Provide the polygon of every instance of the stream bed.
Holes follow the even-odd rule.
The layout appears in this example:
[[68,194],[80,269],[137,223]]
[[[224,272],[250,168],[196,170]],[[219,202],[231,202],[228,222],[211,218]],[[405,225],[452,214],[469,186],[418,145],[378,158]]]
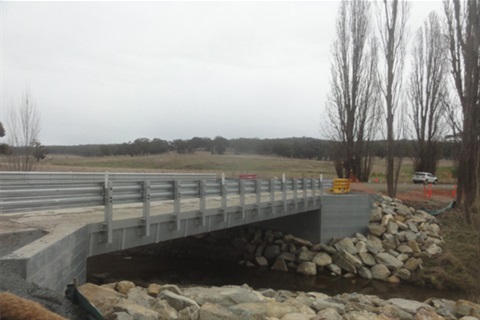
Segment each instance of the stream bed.
[[210,286],[239,285],[246,284],[255,289],[270,288],[276,290],[301,291],[308,292],[312,291],[324,293],[331,296],[338,294],[355,292],[368,295],[375,295],[383,299],[402,298],[420,301],[424,301],[429,298],[441,298],[455,300],[468,298],[465,293],[451,290],[440,290],[424,287],[415,286],[407,283],[393,284],[356,277],[349,279],[333,277],[326,274],[317,274],[317,276],[305,276],[293,273],[287,273],[263,268],[253,267],[249,268],[230,261],[217,261],[187,257],[180,257],[170,254],[150,256],[142,255],[128,255],[116,253],[112,253],[89,258],[87,262],[87,281],[98,284],[127,280],[134,282],[138,285],[146,286],[150,283],[176,284],[180,286]]

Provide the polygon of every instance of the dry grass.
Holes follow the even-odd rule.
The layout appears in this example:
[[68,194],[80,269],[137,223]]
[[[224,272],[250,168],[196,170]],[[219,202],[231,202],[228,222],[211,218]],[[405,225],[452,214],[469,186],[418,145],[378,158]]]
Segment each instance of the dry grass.
[[302,159],[294,159],[253,155],[212,155],[208,153],[182,154],[170,153],[169,154],[146,156],[137,156],[85,157],[58,155],[51,156],[37,167],[37,171],[78,171],[83,172],[90,171],[153,172],[185,172],[189,173],[196,172],[200,173],[209,172],[218,174],[225,173],[226,177],[236,178],[241,173],[254,173],[263,178],[279,177],[284,173],[289,177],[318,177],[321,173],[327,178],[334,178],[334,171],[331,162]]
[[[469,300],[473,301],[480,302],[480,232],[478,223],[471,225],[465,223],[463,217],[463,210],[456,208],[445,212],[437,217],[439,223],[442,229],[442,235],[444,239],[443,252],[440,256],[430,259],[424,257],[424,269],[418,275],[417,284],[433,286],[439,289],[461,290],[469,294]],[[423,205],[421,202],[407,204],[417,207]]]
[[[68,155],[50,155],[36,167],[36,171],[67,171],[90,172],[106,171],[127,172],[185,172],[189,173],[196,172],[201,173],[206,172],[219,174],[224,173],[228,177],[234,178],[243,173],[254,173],[263,178],[279,177],[284,173],[289,177],[318,177],[321,173],[326,178],[335,178],[336,176],[332,161],[322,161],[303,159],[294,159],[270,156],[250,155],[235,155],[231,154],[219,155],[212,155],[207,152],[197,152],[193,154],[181,154],[171,153],[159,155],[138,156],[132,157],[128,156],[84,157]],[[439,164],[437,175],[441,183],[453,183],[454,181],[451,174],[453,163],[443,159]],[[399,183],[410,183],[414,171],[411,159],[403,160]],[[376,158],[373,163],[372,178],[378,177],[384,183],[386,167],[384,159]]]

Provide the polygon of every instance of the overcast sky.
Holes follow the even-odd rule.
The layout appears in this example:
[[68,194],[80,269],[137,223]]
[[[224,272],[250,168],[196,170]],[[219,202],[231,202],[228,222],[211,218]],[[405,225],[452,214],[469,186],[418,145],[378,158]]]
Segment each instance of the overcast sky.
[[[323,137],[321,123],[326,116],[323,111],[329,83],[330,49],[335,31],[335,20],[339,1],[281,2],[24,2],[0,1],[1,51],[0,71],[1,91],[0,121],[6,125],[6,111],[18,102],[27,87],[41,115],[41,140],[44,145],[107,143],[128,142],[140,137],[167,139],[188,139],[195,136],[215,138],[218,134],[227,138],[250,137],[266,138],[297,137]],[[418,28],[431,10],[441,11],[441,1],[412,1],[410,25],[412,32]]]

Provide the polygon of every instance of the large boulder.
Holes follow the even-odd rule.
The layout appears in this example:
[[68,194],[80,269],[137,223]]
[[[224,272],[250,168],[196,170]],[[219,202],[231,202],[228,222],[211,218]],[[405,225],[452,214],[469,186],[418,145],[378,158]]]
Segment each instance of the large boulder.
[[302,262],[297,268],[297,273],[301,273],[301,274],[309,276],[316,275],[317,271],[316,266],[316,264],[312,262]]
[[371,268],[372,276],[374,279],[381,280],[385,281],[389,276],[390,275],[390,271],[385,265],[381,264],[377,264]]
[[343,250],[353,255],[357,254],[359,252],[358,251],[353,242],[352,239],[348,238],[344,238],[334,244],[334,247],[340,252]]
[[178,318],[177,311],[169,305],[167,301],[158,299],[156,299],[154,304],[152,305],[151,309],[159,314],[159,319],[174,319]]
[[242,303],[231,306],[229,309],[231,311],[240,319],[264,319],[268,317],[281,319],[285,315],[289,313],[294,313],[298,312],[297,308],[274,301],[269,302],[265,301],[266,302],[248,303]]
[[398,308],[411,314],[415,314],[419,308],[424,308],[427,310],[432,310],[432,307],[427,304],[421,302],[410,300],[399,298],[392,298],[394,299],[389,299],[388,302]]
[[382,236],[386,231],[386,227],[379,223],[370,223],[368,227],[370,234],[371,234],[378,237]]
[[135,288],[135,284],[133,282],[129,281],[121,281],[116,284],[116,291],[118,291],[118,292],[126,295],[131,290],[129,289]]
[[217,304],[223,307],[227,308],[234,305],[244,303],[254,303],[263,301],[260,294],[258,294],[250,288],[246,288],[242,286],[225,286],[221,287],[217,287],[205,288],[195,287],[184,289],[184,296],[193,299],[200,305],[207,303],[207,302]]
[[168,290],[179,295],[182,295],[182,292],[178,286],[176,285],[169,284],[163,285],[153,283],[148,286],[147,290],[147,294],[151,295],[153,297],[157,297],[159,293],[165,290]]
[[113,306],[114,311],[118,313],[120,312],[124,312],[131,316],[133,319],[152,320],[156,320],[160,319],[158,313],[150,309],[140,305],[132,303],[126,302],[124,302]]
[[199,320],[235,320],[239,318],[234,314],[234,313],[227,309],[219,305],[206,302],[208,303],[203,304],[199,311]]
[[166,300],[172,308],[173,307],[175,310],[179,311],[190,306],[193,306],[199,308],[199,306],[196,301],[188,297],[179,295],[168,290],[166,290],[161,292],[158,296],[159,299]]
[[376,259],[378,263],[383,264],[392,270],[397,270],[403,267],[404,264],[399,260],[389,253],[384,252],[376,255]]
[[288,271],[288,267],[287,266],[284,258],[281,255],[277,257],[271,268],[272,270],[276,270],[286,272]]
[[113,306],[117,304],[127,296],[112,289],[95,285],[96,284],[87,283],[82,285],[77,289],[106,317],[113,312]]
[[350,273],[356,274],[357,272],[356,267],[343,256],[339,253],[338,253],[333,256],[333,262],[343,270],[344,270]]
[[368,235],[367,240],[366,246],[368,251],[373,254],[376,254],[380,252],[384,251],[382,241],[377,237],[373,235]]
[[316,254],[314,258],[313,257],[312,262],[316,264],[317,266],[322,267],[326,266],[332,263],[332,259],[330,255],[326,253],[322,252],[321,252],[317,254]]
[[148,295],[146,290],[140,287],[134,287],[129,290],[127,296],[129,302],[137,304],[147,308],[149,308],[154,304],[155,300],[152,296]]
[[460,299],[456,302],[455,309],[456,313],[462,316],[471,316],[475,317],[480,318],[480,304],[478,304],[465,300]]
[[276,245],[270,245],[265,248],[264,255],[267,259],[275,259],[281,252],[280,246]]

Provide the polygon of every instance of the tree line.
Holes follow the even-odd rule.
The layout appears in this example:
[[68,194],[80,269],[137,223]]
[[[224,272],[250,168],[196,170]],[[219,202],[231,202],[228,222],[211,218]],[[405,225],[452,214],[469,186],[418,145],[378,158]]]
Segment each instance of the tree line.
[[[179,154],[193,154],[197,152],[209,152],[213,154],[223,154],[227,152],[231,154],[252,154],[277,156],[291,158],[335,161],[338,157],[337,152],[339,142],[337,141],[305,137],[280,138],[274,139],[244,138],[227,139],[219,136],[212,139],[207,137],[194,137],[190,139],[163,140],[158,138],[151,139],[147,138],[139,138],[129,142],[117,144],[97,144],[60,146],[54,145],[45,147],[50,154],[65,154],[89,157],[114,156],[127,155],[131,156],[154,155],[175,152]],[[444,159],[454,159],[457,147],[454,142],[442,141],[437,144],[438,151]],[[371,141],[371,152],[374,157],[385,158],[386,154],[385,140]],[[414,148],[415,142],[410,140],[395,141],[398,150],[407,150],[405,157],[414,157]]]

